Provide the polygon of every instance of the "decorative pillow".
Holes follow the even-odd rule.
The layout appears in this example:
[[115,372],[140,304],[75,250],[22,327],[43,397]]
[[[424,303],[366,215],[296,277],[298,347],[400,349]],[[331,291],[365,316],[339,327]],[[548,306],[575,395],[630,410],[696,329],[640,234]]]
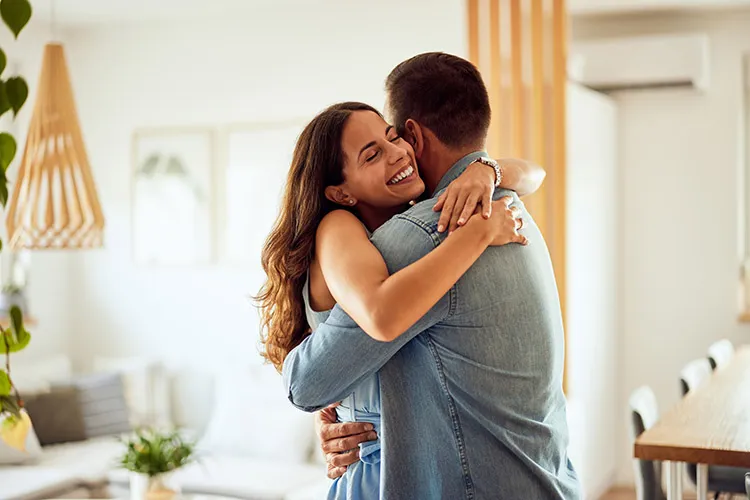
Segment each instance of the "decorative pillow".
[[86,439],[86,430],[79,401],[78,392],[75,387],[57,387],[45,393],[34,394],[29,396],[23,396],[26,409],[30,417],[41,445],[48,445],[69,442],[82,441]]
[[208,452],[300,463],[309,462],[314,435],[312,415],[297,410],[287,400],[280,375],[269,366],[259,367],[247,367],[229,368],[218,375],[213,413],[207,430],[199,445],[202,451]]
[[41,445],[80,441],[95,437],[118,435],[132,430],[128,420],[128,414],[121,377],[117,374],[103,374],[76,378],[70,382],[53,384],[50,392],[33,395],[26,398],[26,408],[36,429]]
[[169,383],[164,369],[160,363],[140,357],[125,357],[121,358],[95,357],[93,367],[96,372],[116,372],[122,376],[129,413],[130,424],[134,427],[145,426],[152,426],[167,427],[171,426],[169,387]]
[[118,374],[97,374],[77,378],[69,384],[76,390],[86,438],[117,435],[130,432],[132,428],[129,422],[128,408],[126,403],[122,377]]
[[[16,465],[25,464],[36,460],[41,456],[42,450],[38,439],[32,424],[26,437],[25,444],[25,451],[22,451],[8,445],[4,440],[0,439],[0,465]],[[0,426],[4,422],[5,418],[0,418]]]

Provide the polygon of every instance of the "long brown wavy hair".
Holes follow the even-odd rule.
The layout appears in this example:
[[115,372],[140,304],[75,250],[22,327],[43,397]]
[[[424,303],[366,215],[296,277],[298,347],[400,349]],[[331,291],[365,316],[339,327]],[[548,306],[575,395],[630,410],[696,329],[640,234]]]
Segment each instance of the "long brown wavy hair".
[[329,107],[319,114],[305,127],[297,141],[281,204],[280,212],[262,250],[261,259],[267,280],[255,299],[261,314],[261,339],[263,346],[261,355],[269,361],[280,371],[287,355],[312,332],[306,318],[302,292],[307,273],[314,256],[316,230],[323,217],[333,209],[342,207],[331,202],[324,195],[325,188],[343,183],[344,155],[342,149],[342,134],[348,119],[354,111],[364,111],[379,112],[369,105],[357,102],[343,102]]

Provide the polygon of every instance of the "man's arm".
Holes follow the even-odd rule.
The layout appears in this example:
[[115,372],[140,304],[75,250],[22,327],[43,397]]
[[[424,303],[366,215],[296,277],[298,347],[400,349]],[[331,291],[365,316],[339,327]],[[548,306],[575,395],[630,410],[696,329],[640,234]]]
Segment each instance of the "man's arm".
[[[403,346],[421,332],[447,317],[451,309],[450,291],[424,316],[393,342],[379,342],[368,336],[340,307],[336,306],[326,322],[321,325],[286,357],[283,368],[283,377],[290,401],[297,407],[305,411],[314,411],[341,400],[352,392],[360,382],[377,371]],[[394,273],[422,257],[435,248],[439,242],[439,236],[418,221],[402,217],[396,217],[384,225],[373,237],[373,242],[385,259],[390,273]]]
[[321,449],[327,464],[327,474],[330,479],[335,479],[343,475],[348,467],[359,460],[359,444],[378,439],[373,424],[365,422],[338,422],[334,404],[315,414],[316,431],[321,445]]

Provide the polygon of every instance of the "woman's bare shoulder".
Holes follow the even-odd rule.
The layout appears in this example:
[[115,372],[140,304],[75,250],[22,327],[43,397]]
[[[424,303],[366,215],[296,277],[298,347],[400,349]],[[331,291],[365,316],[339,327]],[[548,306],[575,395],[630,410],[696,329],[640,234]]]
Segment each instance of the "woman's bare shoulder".
[[317,237],[323,237],[334,234],[339,235],[346,232],[352,235],[361,233],[367,236],[366,231],[363,224],[355,215],[348,211],[343,210],[334,210],[325,215],[318,226],[317,233]]

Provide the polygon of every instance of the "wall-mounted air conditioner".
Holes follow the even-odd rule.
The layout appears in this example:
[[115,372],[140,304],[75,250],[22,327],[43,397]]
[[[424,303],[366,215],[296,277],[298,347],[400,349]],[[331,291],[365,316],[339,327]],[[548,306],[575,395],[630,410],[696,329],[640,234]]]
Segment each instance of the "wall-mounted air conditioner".
[[591,40],[572,43],[570,49],[568,69],[570,79],[583,85],[602,92],[618,90],[669,87],[687,87],[705,90],[709,84],[710,69],[708,36],[701,34],[681,34],[677,35],[644,36],[623,38]]

